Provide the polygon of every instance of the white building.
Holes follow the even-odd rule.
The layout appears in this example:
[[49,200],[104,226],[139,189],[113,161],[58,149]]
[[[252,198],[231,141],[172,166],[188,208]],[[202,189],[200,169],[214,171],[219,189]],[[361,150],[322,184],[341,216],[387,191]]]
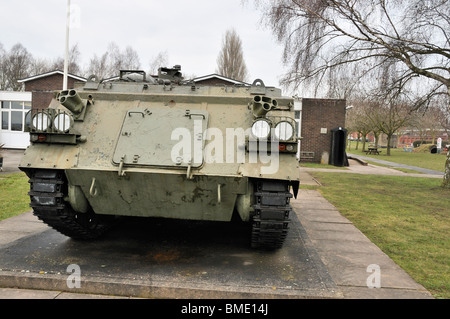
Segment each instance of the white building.
[[27,112],[31,109],[32,101],[32,92],[26,92],[0,91],[0,124],[1,122],[0,131],[0,145],[5,143],[4,148],[19,149],[25,149],[30,144],[28,132],[24,133],[25,124],[30,121],[26,117]]

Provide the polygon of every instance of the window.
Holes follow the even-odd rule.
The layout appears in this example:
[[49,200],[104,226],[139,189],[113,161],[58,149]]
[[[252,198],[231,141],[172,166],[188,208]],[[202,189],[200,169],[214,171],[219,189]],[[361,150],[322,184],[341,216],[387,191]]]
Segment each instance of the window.
[[23,108],[23,102],[18,102],[15,101],[11,102],[11,109],[20,110],[24,109]]
[[24,132],[24,123],[28,123],[30,119],[25,119],[25,115],[31,108],[31,102],[13,101],[1,101],[1,130],[5,131],[16,132]]
[[1,113],[2,117],[2,125],[1,129],[4,130],[9,130],[9,112],[3,112]]
[[11,111],[11,130],[14,131],[23,131],[23,121],[24,115],[23,111]]

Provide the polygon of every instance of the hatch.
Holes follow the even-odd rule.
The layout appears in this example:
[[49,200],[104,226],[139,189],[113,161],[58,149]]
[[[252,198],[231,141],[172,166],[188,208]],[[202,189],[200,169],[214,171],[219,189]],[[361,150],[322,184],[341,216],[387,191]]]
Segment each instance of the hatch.
[[207,128],[209,112],[201,110],[163,109],[147,109],[138,108],[128,110],[125,116],[114,153],[113,160],[115,164],[131,165],[136,166],[142,165],[149,166],[180,167],[180,168],[187,167],[199,168],[203,163],[204,142],[203,134]]

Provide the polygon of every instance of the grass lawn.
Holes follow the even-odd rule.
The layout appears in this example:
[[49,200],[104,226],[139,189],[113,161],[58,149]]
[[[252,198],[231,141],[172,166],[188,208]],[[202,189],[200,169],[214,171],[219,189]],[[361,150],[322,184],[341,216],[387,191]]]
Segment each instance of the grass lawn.
[[310,172],[324,186],[317,188],[331,203],[374,243],[418,282],[431,292],[437,298],[450,298],[450,191],[440,187],[441,179],[389,176],[371,176],[356,174],[335,173],[327,172]]
[[[351,154],[367,156],[372,158],[389,161],[397,163],[409,165],[444,172],[445,170],[445,166],[446,156],[442,154],[420,153],[408,152],[404,152],[402,148],[391,149],[391,155],[387,157],[385,148],[381,149],[381,155],[366,155],[366,153],[362,151],[362,143],[359,144],[359,149],[355,151],[356,142],[352,142],[351,146],[346,151]],[[366,150],[368,146],[368,143],[366,143]]]
[[0,175],[0,220],[8,218],[30,210],[29,204],[30,200],[28,195],[29,189],[28,177],[23,173],[14,173],[10,174]]

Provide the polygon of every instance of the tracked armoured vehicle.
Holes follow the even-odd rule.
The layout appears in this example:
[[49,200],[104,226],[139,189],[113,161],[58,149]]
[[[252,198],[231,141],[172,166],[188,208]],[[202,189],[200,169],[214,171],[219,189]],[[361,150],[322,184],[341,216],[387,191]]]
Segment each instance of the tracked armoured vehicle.
[[160,68],[158,77],[149,77],[142,71],[122,71],[117,79],[110,81],[97,81],[93,75],[84,85],[74,89],[55,92],[54,98],[47,109],[32,109],[27,115],[29,124],[30,144],[19,166],[29,177],[31,206],[37,217],[63,234],[76,239],[93,239],[103,234],[119,216],[159,217],[193,220],[230,221],[234,214],[249,224],[251,246],[257,248],[278,248],[282,246],[289,228],[290,198],[297,195],[299,184],[297,153],[297,139],[292,98],[282,96],[280,89],[265,86],[261,80],[257,80],[251,85],[219,86],[200,86],[182,79],[179,65],[172,68]]

